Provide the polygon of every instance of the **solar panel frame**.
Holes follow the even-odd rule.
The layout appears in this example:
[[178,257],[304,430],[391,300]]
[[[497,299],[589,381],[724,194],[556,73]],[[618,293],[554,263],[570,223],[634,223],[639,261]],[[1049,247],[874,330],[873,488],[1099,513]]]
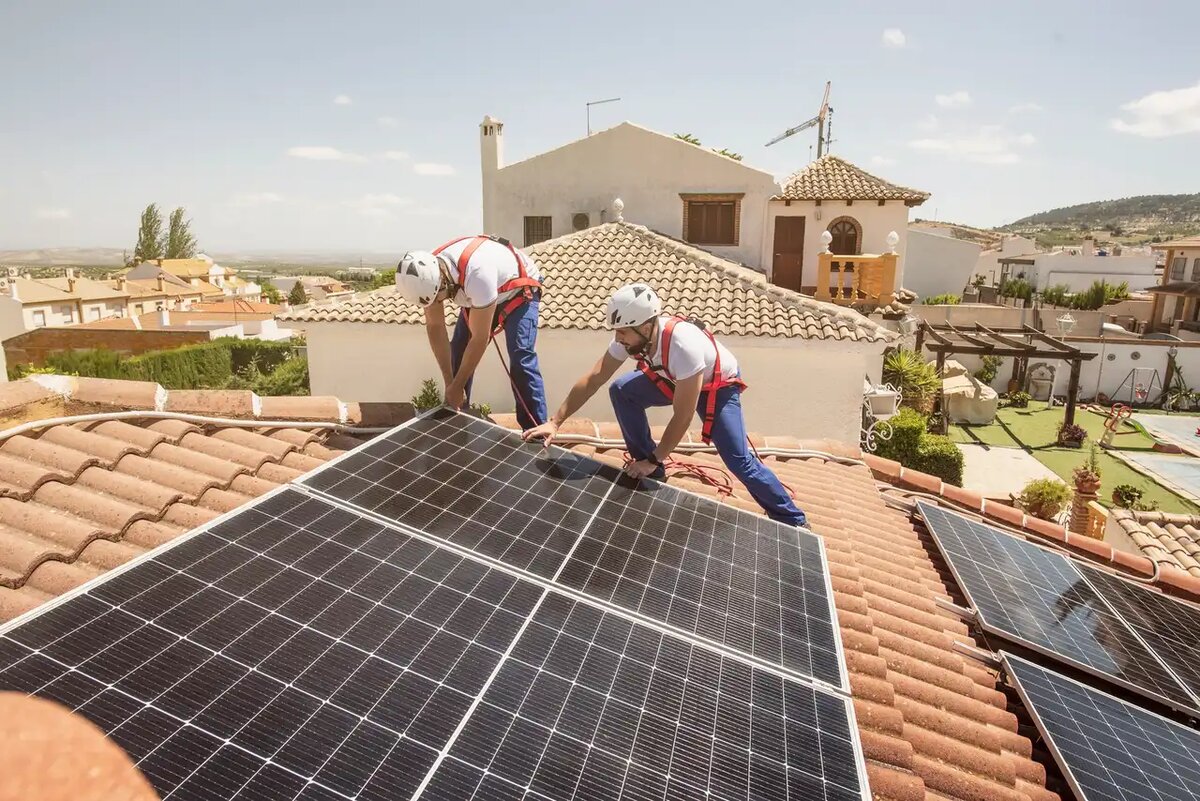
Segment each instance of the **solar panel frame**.
[[[1183,740],[1191,741],[1192,747],[1180,749],[1182,753],[1192,755],[1193,767],[1187,780],[1190,788],[1172,788],[1192,791],[1191,798],[1200,797],[1200,732],[1171,719],[1144,709],[1104,691],[1063,675],[1009,652],[1001,651],[1000,655],[1005,672],[1076,797],[1081,801],[1108,801],[1117,797],[1130,800],[1156,798],[1184,799],[1181,795],[1163,795],[1162,777],[1167,773],[1182,778],[1175,764],[1164,757],[1154,776],[1148,776],[1145,758],[1141,759],[1128,747],[1144,741],[1136,735],[1149,733],[1142,722],[1163,726],[1166,731],[1182,735]],[[1135,769],[1147,780],[1142,788],[1127,788],[1127,793],[1108,777],[1100,778],[1087,775],[1068,757],[1067,748],[1078,748],[1078,742],[1062,743],[1033,684],[1033,680],[1050,676],[1069,691],[1077,687],[1091,701],[1106,701],[1116,705],[1116,709],[1125,715],[1125,723],[1134,723],[1141,731],[1135,732],[1123,727],[1120,736],[1107,737],[1109,749],[1104,752],[1105,763]],[[1077,715],[1071,714],[1072,737],[1081,732],[1095,731],[1095,736],[1100,736],[1099,726],[1084,726]],[[1096,706],[1104,725],[1111,730],[1114,722]],[[1110,788],[1095,784],[1108,784],[1120,794],[1115,796]],[[1097,749],[1085,749],[1096,755],[1098,764],[1100,759]],[[1056,689],[1056,697],[1062,701],[1063,695]],[[1095,789],[1096,795],[1089,795],[1089,789]]]
[[[980,601],[972,591],[972,582],[965,579],[957,557],[943,540],[936,524],[930,521],[931,513],[960,519],[971,525],[995,531],[994,527],[918,500],[917,506],[956,583],[977,615],[977,623],[983,630],[1038,653],[1185,713],[1194,714],[1200,707],[1197,700],[1171,669],[1138,634],[1136,630],[1096,591],[1072,561],[1062,554],[1035,543],[1019,540],[1001,532],[994,536],[1007,537],[1020,546],[1048,554],[1061,561],[1062,570],[1077,579],[1073,585],[1081,586],[1094,595],[1104,617],[1103,625],[1109,635],[1124,637],[1123,643],[1144,652],[1143,661],[1147,655],[1150,661],[1138,666],[1155,668],[1161,689],[1150,687],[1150,679],[1143,672],[1141,684],[1081,660],[1047,644],[1040,643],[1021,634],[1015,626],[1008,628],[996,621],[989,620]],[[973,567],[1000,574],[998,570],[970,558]],[[1023,577],[1022,581],[1035,591],[1049,589]],[[1176,697],[1171,697],[1167,692],[1174,692]]]

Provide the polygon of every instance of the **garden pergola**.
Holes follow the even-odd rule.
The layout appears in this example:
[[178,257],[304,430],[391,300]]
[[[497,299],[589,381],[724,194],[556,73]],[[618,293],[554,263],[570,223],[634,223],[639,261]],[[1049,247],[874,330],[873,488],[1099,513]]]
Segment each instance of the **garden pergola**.
[[[1013,377],[1019,387],[1024,388],[1030,359],[1060,360],[1070,363],[1070,373],[1064,419],[1064,424],[1073,424],[1082,363],[1095,358],[1098,354],[1081,351],[1029,325],[1018,328],[990,328],[977,323],[968,331],[950,324],[931,325],[923,320],[916,331],[916,350],[919,355],[925,348],[935,353],[937,371],[940,381],[947,356],[959,354],[1010,357],[1014,358]],[[944,385],[939,385],[938,400],[939,431],[944,434],[948,428],[947,411],[943,389]]]

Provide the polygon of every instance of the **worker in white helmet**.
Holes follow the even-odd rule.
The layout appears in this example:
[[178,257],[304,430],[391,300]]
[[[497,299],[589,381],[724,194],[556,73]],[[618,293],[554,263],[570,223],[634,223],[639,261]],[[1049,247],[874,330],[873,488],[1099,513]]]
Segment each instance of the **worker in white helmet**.
[[[616,373],[627,358],[637,358],[638,368],[613,381],[609,389],[615,414],[632,461],[624,470],[633,478],[665,479],[664,463],[685,435],[694,413],[701,415],[703,441],[713,444],[728,470],[733,473],[772,519],[789,525],[806,526],[806,518],[776,476],[750,449],[739,397],[744,387],[735,357],[698,321],[662,314],[662,303],[651,287],[637,283],[620,288],[609,301],[606,320],[615,337],[602,358],[574,386],[550,420],[524,433],[525,439],[553,440],[561,425]],[[658,443],[653,440],[646,411],[650,406],[673,405],[673,415]]]
[[[457,409],[469,402],[473,376],[491,339],[501,331],[505,332],[517,419],[523,430],[530,429],[547,419],[544,384],[535,350],[541,287],[538,266],[524,253],[499,237],[473,236],[456,239],[431,252],[415,251],[407,253],[396,268],[397,293],[424,310],[429,343],[444,378],[446,404]],[[443,302],[450,298],[462,309],[451,340],[446,333]]]

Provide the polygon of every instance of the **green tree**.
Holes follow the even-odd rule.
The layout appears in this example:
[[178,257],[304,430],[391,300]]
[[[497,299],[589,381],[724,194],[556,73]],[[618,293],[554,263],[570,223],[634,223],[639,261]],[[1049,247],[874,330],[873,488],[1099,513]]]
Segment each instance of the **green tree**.
[[137,242],[134,249],[132,263],[136,264],[147,261],[162,258],[164,245],[162,216],[156,204],[152,203],[146,207],[141,216]]
[[308,300],[305,290],[301,281],[297,280],[288,295],[288,302],[293,306],[306,304]]
[[268,282],[264,281],[261,285],[262,289],[261,295],[264,302],[275,304],[282,303],[283,297],[278,288]]
[[675,137],[683,141],[699,146],[701,143],[699,139],[690,133],[676,133]]
[[727,157],[737,161],[742,161],[743,157],[742,155],[724,148],[718,149],[713,148],[713,152]]
[[191,221],[184,219],[185,210],[181,206],[172,212],[169,219],[169,227],[165,247],[165,258],[172,259],[180,259],[193,258],[196,253],[196,240],[190,229]]

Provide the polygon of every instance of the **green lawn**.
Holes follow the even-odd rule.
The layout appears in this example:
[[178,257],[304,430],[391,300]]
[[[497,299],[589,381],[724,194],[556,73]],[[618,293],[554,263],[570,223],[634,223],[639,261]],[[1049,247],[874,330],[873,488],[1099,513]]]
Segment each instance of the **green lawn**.
[[[1004,408],[998,411],[996,421],[986,426],[951,425],[949,436],[955,443],[972,443],[1000,447],[1020,447],[1031,453],[1035,458],[1070,484],[1072,470],[1087,459],[1089,442],[1098,442],[1104,431],[1104,416],[1077,409],[1076,422],[1088,431],[1089,438],[1082,449],[1061,448],[1055,444],[1058,425],[1063,415],[1062,407],[1050,408],[1044,403],[1032,402],[1027,409]],[[1101,450],[1098,455],[1102,478],[1100,501],[1111,506],[1111,491],[1116,485],[1126,483],[1143,489],[1145,502],[1156,501],[1163,511],[1200,514],[1200,507],[1177,495],[1108,453]],[[1152,450],[1154,440],[1138,426],[1124,422],[1112,444],[1119,450]]]

